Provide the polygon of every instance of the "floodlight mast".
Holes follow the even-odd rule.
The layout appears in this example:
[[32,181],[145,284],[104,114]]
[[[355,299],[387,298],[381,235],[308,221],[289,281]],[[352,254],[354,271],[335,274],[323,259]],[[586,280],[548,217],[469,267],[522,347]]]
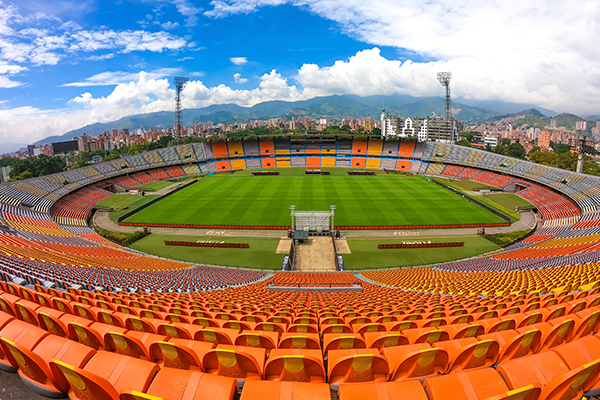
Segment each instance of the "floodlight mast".
[[181,106],[181,93],[186,84],[190,81],[188,77],[174,77],[174,81],[176,89],[176,96],[175,109],[176,113],[175,134],[175,139],[179,142],[182,136],[182,129]]
[[437,75],[438,80],[442,86],[444,86],[446,90],[445,111],[445,116],[448,121],[452,117],[451,112],[451,101],[450,86],[450,82],[452,78],[451,72],[438,72]]

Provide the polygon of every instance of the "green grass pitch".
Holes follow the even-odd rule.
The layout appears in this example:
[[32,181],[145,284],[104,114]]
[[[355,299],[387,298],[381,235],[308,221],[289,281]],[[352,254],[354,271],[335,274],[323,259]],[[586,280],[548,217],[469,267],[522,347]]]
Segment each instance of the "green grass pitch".
[[291,224],[289,205],[296,205],[296,211],[315,210],[329,211],[329,205],[336,205],[335,222],[336,226],[361,225],[422,225],[487,223],[504,222],[502,219],[453,193],[421,177],[411,176],[387,175],[379,170],[377,176],[347,176],[346,170],[330,169],[332,176],[316,175],[304,175],[303,170],[283,169],[280,176],[250,176],[248,171],[209,176],[128,218],[125,222],[150,223],[233,225],[287,225]]

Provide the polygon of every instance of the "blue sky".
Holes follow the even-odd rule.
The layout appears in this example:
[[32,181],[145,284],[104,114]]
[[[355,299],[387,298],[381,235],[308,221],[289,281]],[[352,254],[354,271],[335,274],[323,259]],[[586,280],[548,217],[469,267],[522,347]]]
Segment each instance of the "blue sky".
[[560,112],[571,112],[585,116],[600,113],[600,54],[596,45],[600,32],[600,0],[531,0],[526,2],[511,0],[369,0],[217,0],[213,1],[167,0],[100,1],[86,0],[3,0],[0,4],[0,142],[28,143],[95,122],[107,122],[131,114],[173,109],[173,75],[189,76],[191,80],[184,92],[184,107],[189,108],[229,102],[249,106],[265,100],[299,100],[321,95],[350,93],[365,95],[398,93],[422,96],[443,94],[434,73],[445,70],[453,71],[452,95],[469,98],[534,104]]

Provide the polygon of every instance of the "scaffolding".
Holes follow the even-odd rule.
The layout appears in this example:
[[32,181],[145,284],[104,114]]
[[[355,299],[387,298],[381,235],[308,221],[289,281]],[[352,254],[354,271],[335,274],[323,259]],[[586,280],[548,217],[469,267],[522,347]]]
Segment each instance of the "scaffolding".
[[295,205],[290,206],[291,214],[291,230],[294,231],[321,232],[332,232],[334,228],[335,205],[330,205],[330,211],[295,211]]

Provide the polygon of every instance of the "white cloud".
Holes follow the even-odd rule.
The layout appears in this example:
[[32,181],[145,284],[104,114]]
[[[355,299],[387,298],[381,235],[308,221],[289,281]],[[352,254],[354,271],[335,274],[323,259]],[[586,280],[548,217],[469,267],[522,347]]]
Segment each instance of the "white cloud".
[[244,83],[248,82],[248,79],[246,78],[242,78],[240,73],[236,73],[232,76],[234,76],[234,79],[235,83]]
[[124,116],[159,111],[170,110],[174,109],[174,90],[170,88],[169,80],[165,79],[156,79],[148,78],[147,72],[139,72],[139,81],[135,82],[123,83],[116,86],[112,93],[105,97],[94,98],[91,93],[87,92],[71,100],[72,103],[80,104],[90,111],[86,124],[97,122],[105,122],[115,120]]
[[246,64],[248,60],[247,59],[246,57],[231,57],[230,60],[233,64],[238,65],[242,65]]
[[23,84],[21,82],[15,81],[10,78],[11,76],[22,72],[28,69],[24,67],[19,65],[10,64],[0,60],[0,88],[10,88],[20,86]]
[[209,3],[214,8],[203,13],[204,15],[215,18],[220,18],[228,16],[232,14],[241,14],[239,13],[247,14],[256,11],[259,7],[266,6],[276,6],[288,2],[284,0],[242,0],[240,1],[236,0],[230,1],[214,0]]
[[30,144],[51,135],[62,134],[85,125],[89,111],[73,110],[42,110],[32,107],[20,107],[9,109],[0,109],[0,142],[7,142],[26,143]]
[[[138,51],[160,52],[184,48],[187,44],[185,39],[163,31],[155,32],[150,32],[142,30],[114,30],[103,27],[89,30],[83,29],[76,23],[72,21],[63,22],[58,18],[40,13],[21,15],[16,7],[12,5],[6,6],[0,2],[0,60],[14,63],[40,65],[56,65],[62,60],[68,57],[70,62],[75,61],[78,52],[91,53],[103,50],[125,54]],[[172,29],[178,26],[178,23],[167,22],[162,29]],[[88,57],[99,59],[107,59],[106,55],[94,54]],[[19,26],[18,31],[12,26]]]
[[[413,62],[403,63],[396,68],[371,54],[357,55],[351,60],[341,61],[330,67],[303,66],[298,78],[300,83],[309,85],[321,79],[325,87],[308,86],[318,92],[325,92],[328,88],[334,92],[359,93],[375,92],[377,85],[387,82],[392,85],[376,89],[388,91],[399,89],[400,93],[419,95],[439,94],[435,79],[436,70],[452,70],[455,78],[452,84],[453,94],[480,99],[491,99],[520,102],[529,102],[560,111],[595,114],[600,107],[600,54],[597,50],[597,39],[600,35],[600,0],[545,1],[497,0],[418,0],[407,2],[388,0],[327,0],[214,0],[204,15],[215,18],[223,18],[233,14],[256,12],[262,7],[275,6],[285,3],[304,8],[323,18],[335,21],[344,33],[366,43],[397,48],[404,54],[414,54]],[[380,63],[372,66],[360,63],[367,55]],[[398,76],[380,76],[381,72],[398,72]],[[365,81],[355,79],[361,75],[360,67]]]
[[163,29],[168,30],[170,30],[175,29],[179,27],[179,23],[175,22],[174,23],[170,21],[169,21],[165,23],[158,23],[158,21],[155,21],[155,24],[160,25]]
[[196,25],[198,21],[197,14],[202,12],[202,8],[196,7],[192,5],[189,1],[185,0],[171,0],[176,7],[179,13],[187,17],[186,22],[186,26],[191,27]]
[[[77,82],[73,82],[61,85],[61,87],[80,87],[103,86],[107,86],[120,85],[118,84],[133,82],[139,78],[139,73],[134,73],[119,71],[106,71],[87,78],[83,81]],[[157,70],[145,73],[146,79],[156,79],[174,75],[180,73],[181,69],[179,68],[162,68]]]

